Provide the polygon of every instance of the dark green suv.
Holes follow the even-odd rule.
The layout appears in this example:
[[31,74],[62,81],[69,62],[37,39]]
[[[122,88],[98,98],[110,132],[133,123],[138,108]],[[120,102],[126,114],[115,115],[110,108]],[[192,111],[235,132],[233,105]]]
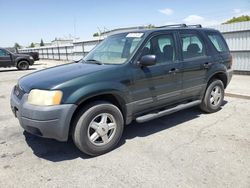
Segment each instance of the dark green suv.
[[232,58],[226,43],[221,34],[216,30],[183,25],[173,27],[169,26],[154,29],[134,31],[112,35],[104,40],[83,59],[79,62],[59,66],[40,71],[23,77],[14,88],[11,95],[11,107],[15,115],[24,129],[31,133],[42,137],[51,138],[61,141],[67,141],[71,135],[77,147],[83,152],[93,156],[102,154],[111,150],[116,146],[122,135],[124,126],[134,120],[140,123],[197,105],[204,111],[209,113],[218,111],[223,101],[224,91],[232,77]]

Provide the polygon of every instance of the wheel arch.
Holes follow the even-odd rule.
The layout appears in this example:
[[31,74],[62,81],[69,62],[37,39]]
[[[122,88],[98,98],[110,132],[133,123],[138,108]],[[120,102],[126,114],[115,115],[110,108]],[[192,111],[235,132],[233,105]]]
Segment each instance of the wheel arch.
[[17,66],[19,62],[24,61],[28,62],[29,64],[30,66],[30,64],[29,60],[28,60],[24,58],[18,58],[17,60],[16,58],[15,65],[16,66]]
[[96,95],[86,98],[78,103],[77,107],[74,112],[71,118],[69,132],[69,134],[67,135],[71,136],[73,128],[74,128],[74,121],[78,114],[81,110],[83,107],[96,101],[105,101],[109,102],[114,105],[118,107],[123,115],[124,121],[126,120],[127,111],[126,107],[126,103],[125,101],[120,95],[112,93],[101,93],[103,94]]
[[221,80],[223,82],[224,88],[224,90],[227,86],[228,81],[227,74],[225,72],[219,71],[221,72],[217,72],[212,75],[208,78],[208,83],[207,81],[208,85],[210,84],[212,80],[217,79]]

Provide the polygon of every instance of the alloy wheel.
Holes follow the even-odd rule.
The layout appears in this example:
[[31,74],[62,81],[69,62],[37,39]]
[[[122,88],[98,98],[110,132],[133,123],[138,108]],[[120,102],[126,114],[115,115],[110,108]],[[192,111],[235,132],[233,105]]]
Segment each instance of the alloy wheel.
[[100,146],[105,145],[111,141],[115,134],[117,126],[117,124],[114,117],[110,114],[108,113],[103,113],[94,117],[90,124],[89,123],[88,132],[88,138],[91,143],[97,146]]

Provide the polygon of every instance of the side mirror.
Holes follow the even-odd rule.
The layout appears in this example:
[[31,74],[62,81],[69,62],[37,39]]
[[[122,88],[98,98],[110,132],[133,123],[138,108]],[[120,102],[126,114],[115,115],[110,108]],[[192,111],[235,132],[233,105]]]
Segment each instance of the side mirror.
[[144,57],[143,55],[138,63],[140,66],[151,66],[156,64],[156,56],[154,55],[145,55]]

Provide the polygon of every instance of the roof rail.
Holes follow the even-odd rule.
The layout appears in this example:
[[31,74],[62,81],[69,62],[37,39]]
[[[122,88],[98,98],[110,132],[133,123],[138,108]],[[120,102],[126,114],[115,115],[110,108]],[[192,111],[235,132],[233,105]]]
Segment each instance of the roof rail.
[[187,25],[185,24],[173,24],[171,25],[166,25],[157,27],[155,28],[159,28],[172,27],[187,27]]
[[202,25],[200,24],[191,25],[181,24],[174,24],[170,25],[166,25],[157,27],[155,28],[159,28],[174,27],[181,27],[179,28],[187,27],[202,28]]
[[187,25],[187,27],[193,27],[198,28],[202,28],[202,25],[200,24],[197,24],[193,25]]

